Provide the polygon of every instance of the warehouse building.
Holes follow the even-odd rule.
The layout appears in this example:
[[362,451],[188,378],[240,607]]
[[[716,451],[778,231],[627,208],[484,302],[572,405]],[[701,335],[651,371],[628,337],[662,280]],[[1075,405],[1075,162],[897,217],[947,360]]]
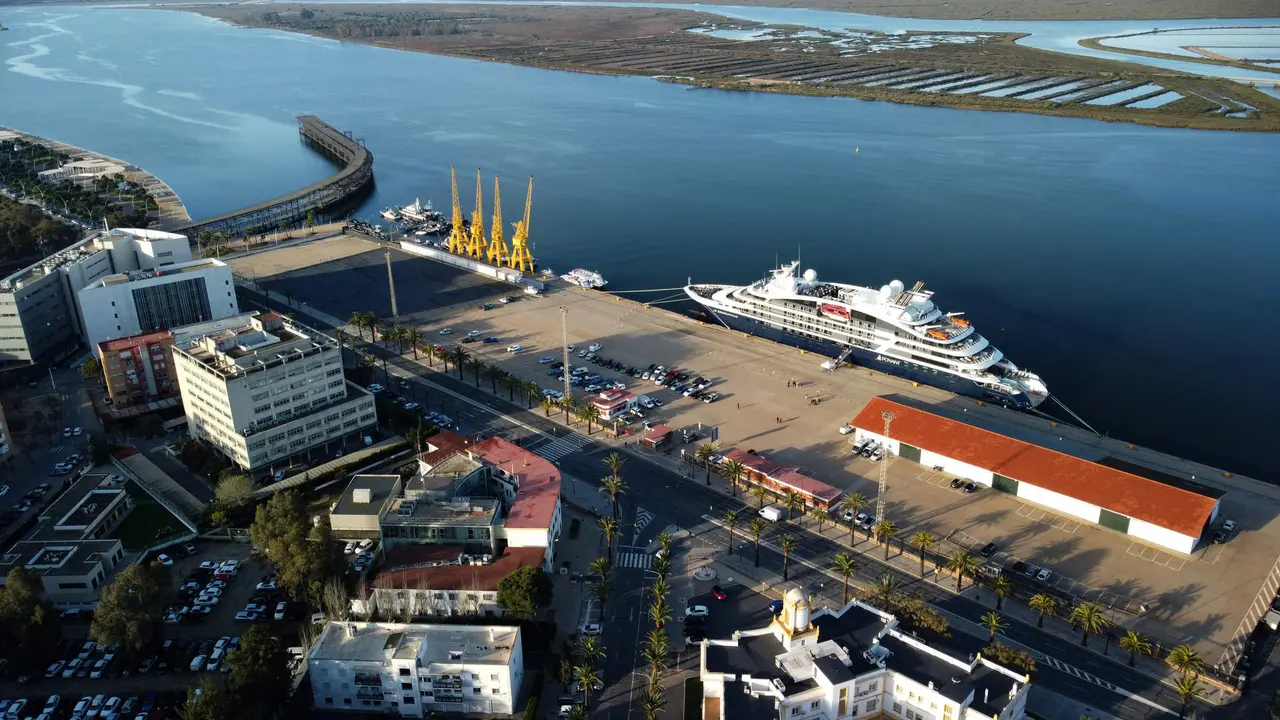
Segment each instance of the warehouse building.
[[[1153,545],[1187,554],[1193,552],[1204,533],[1217,516],[1222,492],[1109,456],[1092,460],[1070,455],[879,397],[872,400],[852,421],[858,441],[866,437],[882,444],[889,453],[1006,493],[1069,516],[1120,532]],[[893,413],[889,437],[884,437],[885,411]]]

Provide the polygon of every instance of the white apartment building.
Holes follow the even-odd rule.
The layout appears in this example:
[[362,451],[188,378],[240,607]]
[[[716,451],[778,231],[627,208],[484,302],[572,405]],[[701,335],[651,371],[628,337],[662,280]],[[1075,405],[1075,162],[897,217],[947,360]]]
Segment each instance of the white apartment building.
[[38,363],[75,346],[77,340],[87,342],[78,294],[80,290],[110,275],[160,268],[192,261],[189,241],[182,235],[154,230],[120,228],[94,233],[67,248],[0,280],[0,364]]
[[232,274],[228,265],[216,259],[203,259],[154,268],[135,270],[106,276],[79,290],[77,294],[83,322],[85,342],[95,348],[100,342],[229,317],[239,313]]
[[782,611],[767,627],[735,632],[730,639],[708,639],[702,643],[700,676],[703,683],[703,717],[712,720],[773,717],[779,720],[836,720],[846,718],[910,720],[1022,720],[1030,687],[1029,676],[992,662],[978,653],[963,658],[900,630],[896,617],[854,600],[836,612],[825,608],[811,613],[810,597],[799,588],[791,588],[784,597]]
[[315,708],[393,714],[406,717],[424,717],[431,713],[468,713],[486,716],[512,715],[524,677],[521,637],[519,627],[349,622],[329,622],[307,657]]
[[376,414],[373,394],[344,380],[339,346],[333,338],[272,312],[243,314],[244,323],[207,334],[181,333],[182,341],[172,348],[190,435],[210,441],[240,467],[252,471],[376,424]]

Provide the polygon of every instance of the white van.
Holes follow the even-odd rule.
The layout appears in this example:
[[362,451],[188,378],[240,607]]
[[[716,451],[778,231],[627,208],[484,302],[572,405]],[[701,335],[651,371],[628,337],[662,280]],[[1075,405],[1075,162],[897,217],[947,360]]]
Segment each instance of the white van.
[[782,510],[776,506],[770,505],[759,509],[758,514],[763,518],[771,522],[779,522],[782,518]]

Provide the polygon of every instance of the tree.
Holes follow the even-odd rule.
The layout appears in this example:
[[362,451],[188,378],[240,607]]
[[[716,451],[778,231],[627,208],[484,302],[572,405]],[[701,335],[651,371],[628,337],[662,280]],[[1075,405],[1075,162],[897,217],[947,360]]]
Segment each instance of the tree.
[[767,523],[761,518],[757,517],[752,519],[748,525],[748,529],[751,533],[753,537],[755,546],[755,556],[754,563],[755,567],[759,567],[759,548],[761,536],[767,528]]
[[852,545],[855,541],[856,516],[867,503],[867,501],[860,493],[853,493],[844,496],[841,500],[839,506],[843,513],[848,517],[849,531],[849,543]]
[[674,542],[674,539],[672,535],[664,530],[658,534],[656,538],[658,542],[663,555],[667,557],[671,555],[672,546]]
[[90,629],[90,636],[100,644],[120,644],[128,654],[136,657],[160,635],[160,619],[172,593],[171,579],[167,568],[157,562],[143,565],[131,565],[117,574],[112,582],[104,587]]
[[893,522],[887,519],[882,519],[874,526],[874,531],[878,542],[884,542],[885,560],[889,560],[889,553],[892,539],[899,533],[899,530]]
[[954,572],[956,576],[956,592],[960,591],[964,575],[966,574],[975,575],[978,569],[979,565],[978,559],[968,551],[964,550],[959,550],[950,557],[948,561],[948,568]]
[[587,424],[587,429],[588,435],[592,435],[592,424],[600,422],[601,416],[600,409],[593,403],[586,403],[580,412],[580,416]]
[[1179,713],[1179,718],[1184,717],[1191,702],[1196,699],[1202,697],[1204,693],[1195,676],[1183,674],[1174,682],[1174,688],[1180,699],[1181,705]]
[[798,545],[798,542],[795,537],[789,534],[784,534],[779,539],[779,546],[782,551],[784,556],[783,571],[783,581],[788,580],[789,558],[791,552],[795,550]]
[[497,594],[497,604],[506,611],[522,618],[530,619],[538,609],[548,606],[551,600],[552,583],[541,568],[526,566],[517,570],[499,582]]
[[657,629],[662,629],[665,622],[669,621],[671,617],[670,608],[664,596],[656,596],[652,603],[650,604],[648,612],[650,619],[654,622]]
[[617,519],[612,517],[599,518],[598,524],[605,537],[607,546],[607,557],[612,558],[612,545],[614,538],[618,536],[619,532],[619,524]]
[[996,595],[997,599],[996,609],[1001,610],[1004,598],[1008,596],[1012,589],[1012,585],[1010,581],[1002,575],[998,575],[991,581],[991,588]]
[[996,612],[988,612],[980,617],[980,624],[989,631],[989,642],[994,642],[995,634],[1007,627],[1007,623]]
[[470,358],[470,354],[460,346],[451,351],[451,358],[455,366],[459,380],[463,380],[463,370],[467,362]]
[[347,320],[348,324],[357,329],[358,337],[363,341],[363,331],[366,326],[365,323],[365,313],[362,311],[354,311]]
[[322,517],[320,522],[313,525],[298,492],[283,492],[271,496],[266,503],[257,506],[254,521],[250,527],[250,539],[276,567],[278,575],[277,581],[280,588],[292,598],[312,606],[319,605],[322,587],[334,572],[336,563],[327,518]]
[[479,388],[479,383],[480,375],[486,366],[481,360],[473,357],[467,361],[467,368],[473,372],[475,387]]
[[805,502],[802,496],[797,492],[793,490],[787,490],[783,498],[783,503],[788,511],[788,521],[792,520],[794,515],[794,511],[799,510],[803,510],[805,506]]
[[1072,624],[1082,631],[1081,646],[1087,646],[1087,641],[1090,634],[1102,634],[1110,624],[1105,618],[1103,610],[1097,603],[1084,602],[1073,609],[1070,617]]
[[849,580],[851,576],[855,574],[860,565],[850,554],[842,552],[834,556],[834,568],[841,576],[843,584],[843,590],[842,605],[848,603]]
[[1184,674],[1199,675],[1203,669],[1203,660],[1196,651],[1186,644],[1181,644],[1171,649],[1165,660],[1168,665]]
[[724,522],[729,531],[728,548],[728,553],[732,555],[733,551],[734,532],[738,521],[738,515],[736,510],[729,509],[725,513],[724,518]]
[[919,549],[920,569],[920,575],[922,579],[925,574],[925,559],[926,553],[937,541],[937,537],[928,531],[922,530],[915,533],[910,542]]
[[246,716],[264,720],[277,717],[287,703],[292,685],[292,674],[289,667],[289,658],[280,641],[261,625],[255,625],[243,634],[240,648],[229,656],[230,679],[233,692],[238,702],[237,717]]
[[809,517],[815,521],[818,526],[818,532],[821,534],[824,524],[828,521],[829,517],[826,510],[816,505],[807,512]]
[[896,605],[899,594],[901,590],[901,586],[896,576],[886,571],[878,579],[869,592],[870,596],[877,601],[882,608],[890,610]]
[[595,688],[595,684],[599,683],[599,679],[594,667],[588,664],[578,666],[578,681],[582,689],[584,696],[583,708],[589,707],[590,694]]
[[1128,630],[1119,640],[1118,644],[1120,649],[1129,654],[1129,658],[1128,663],[1130,667],[1134,667],[1137,653],[1148,654],[1151,649],[1151,643],[1141,634],[1133,630]]
[[485,368],[484,373],[485,377],[491,381],[491,386],[492,392],[496,395],[498,391],[497,385],[499,380],[503,379],[506,375],[506,373],[498,367],[490,365]]
[[19,668],[31,670],[38,669],[55,654],[61,637],[59,621],[60,617],[50,603],[41,599],[43,588],[39,577],[22,567],[15,567],[6,575],[6,585],[0,588],[0,647],[5,647],[13,669]]
[[615,477],[619,477],[621,468],[625,465],[625,458],[616,452],[612,452],[602,460],[608,469],[611,476]]
[[96,357],[90,357],[81,364],[80,369],[80,374],[82,378],[92,380],[102,378],[102,365],[100,360]]
[[696,461],[704,467],[706,483],[709,485],[711,457],[715,455],[715,445],[711,443],[702,443],[697,449],[694,456]]
[[618,496],[626,492],[627,486],[621,477],[615,474],[611,474],[601,479],[601,491],[609,495],[612,502],[612,516],[616,519],[619,515]]
[[549,396],[544,396],[540,404],[546,417],[549,417],[551,410],[556,408],[557,406],[554,400]]
[[639,705],[641,710],[646,720],[656,720],[661,715],[666,703],[665,695],[660,687],[655,687],[651,686],[640,696]]
[[1028,605],[1030,608],[1037,611],[1039,615],[1037,623],[1037,628],[1043,628],[1044,618],[1046,614],[1052,615],[1056,612],[1057,602],[1052,596],[1042,593],[1037,593],[1030,598]]
[[757,509],[762,509],[764,506],[766,501],[769,497],[769,491],[762,485],[755,485],[750,488],[749,493],[757,499],[759,504]]
[[239,716],[243,711],[227,682],[215,675],[206,674],[199,680],[198,687],[189,689],[186,699],[178,709],[178,719],[183,720],[223,720],[227,718]]
[[523,381],[509,374],[505,374],[502,380],[504,387],[508,390],[509,396],[509,402],[514,402],[514,397],[515,391],[523,386]]
[[746,466],[737,460],[729,459],[721,463],[719,471],[723,478],[731,482],[732,494],[736,498],[739,483],[746,473]]
[[233,472],[220,479],[215,490],[215,496],[219,504],[228,508],[238,507],[248,501],[253,496],[254,490],[253,482],[245,475]]
[[579,648],[585,664],[593,668],[596,666],[596,662],[604,657],[605,653],[605,649],[597,636],[583,636],[580,640],[580,646]]

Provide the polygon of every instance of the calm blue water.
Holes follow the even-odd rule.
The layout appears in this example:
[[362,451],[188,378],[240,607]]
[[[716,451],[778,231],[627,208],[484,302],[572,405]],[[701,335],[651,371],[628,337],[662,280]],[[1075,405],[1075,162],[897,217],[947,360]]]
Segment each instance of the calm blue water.
[[664,288],[694,280],[745,282],[797,252],[826,278],[879,286],[893,278],[926,280],[945,309],[963,312],[1014,361],[1040,373],[1065,402],[1096,426],[1116,436],[1262,476],[1280,401],[1274,393],[1277,303],[1270,285],[1278,254],[1276,189],[1280,188],[1280,135],[1167,130],[1080,120],[842,100],[694,90],[649,80],[554,72],[351,45],[269,31],[240,30],[183,12],[48,8],[6,10],[0,20],[13,29],[0,38],[0,123],[128,159],[164,177],[199,218],[298,189],[331,169],[297,142],[293,116],[311,112],[365,140],[374,153],[378,189],[360,214],[420,197],[448,204],[448,165],[457,164],[467,199],[474,167],[484,167],[488,199],[494,171],[506,179],[505,216],[516,219],[528,175],[537,175],[531,236],[540,261],[562,271],[577,266],[598,268],[616,288]]

